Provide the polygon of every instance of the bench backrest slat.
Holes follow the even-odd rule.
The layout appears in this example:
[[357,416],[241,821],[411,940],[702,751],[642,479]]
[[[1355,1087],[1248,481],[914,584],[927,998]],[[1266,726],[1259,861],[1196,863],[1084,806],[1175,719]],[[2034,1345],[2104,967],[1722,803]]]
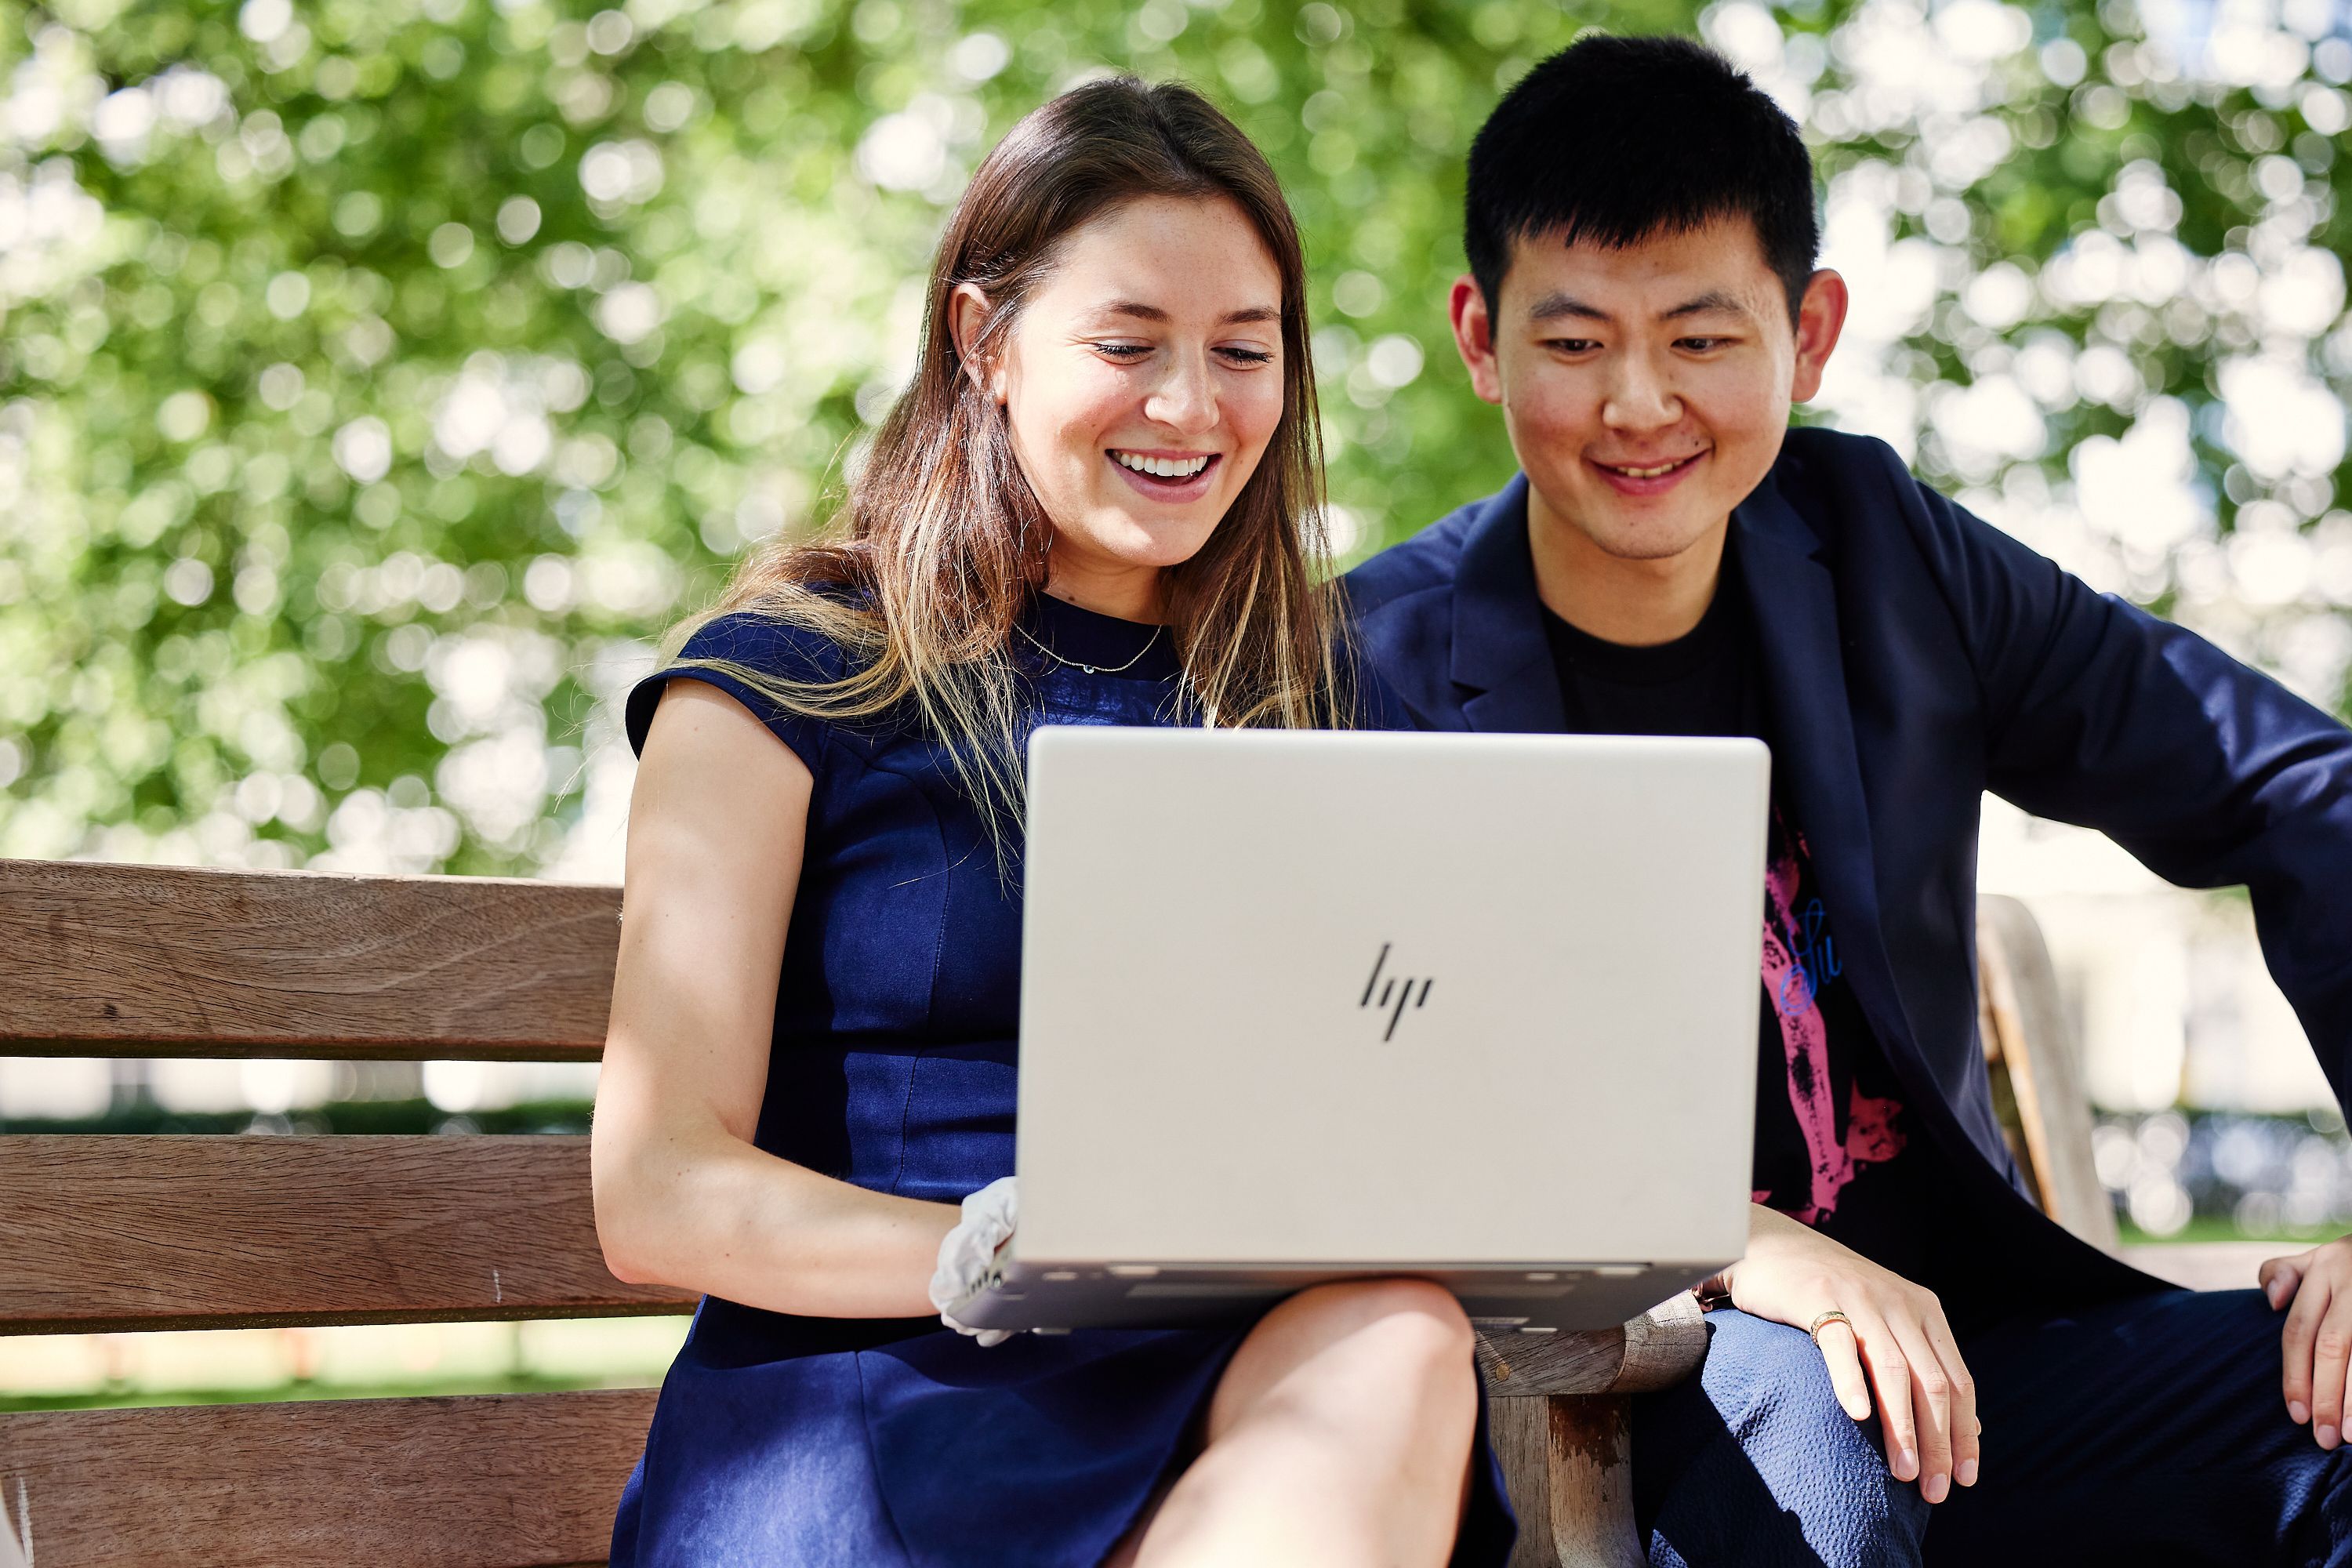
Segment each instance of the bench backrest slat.
[[0,1333],[616,1315],[691,1310],[693,1298],[669,1287],[623,1284],[605,1271],[594,1229],[585,1137],[272,1137],[13,1135],[0,1138],[0,1229],[9,1262],[0,1272]]
[[232,1568],[541,1568],[604,1562],[618,1495],[642,1447],[656,1394],[630,1389],[577,1394],[341,1401],[0,1415],[0,1489],[9,1513],[28,1519],[38,1568],[173,1568],[191,1563]]
[[2027,907],[2014,898],[1987,894],[1979,900],[1979,1011],[2014,1095],[2027,1166],[2045,1213],[2083,1240],[2114,1254],[2119,1239],[2113,1203],[2100,1180],[2092,1155],[2092,1120],[2079,1047],[2063,1008],[2053,960],[2038,923]]
[[0,860],[0,952],[7,955],[6,986],[0,988],[0,1054],[593,1060],[602,1050],[617,942],[619,889],[478,878],[390,878]]

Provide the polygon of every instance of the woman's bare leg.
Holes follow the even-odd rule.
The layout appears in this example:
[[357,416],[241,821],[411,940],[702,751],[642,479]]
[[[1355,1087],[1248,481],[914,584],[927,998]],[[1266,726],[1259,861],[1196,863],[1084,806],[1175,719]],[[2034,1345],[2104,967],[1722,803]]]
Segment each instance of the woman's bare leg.
[[1450,1555],[1465,1500],[1477,1398],[1471,1327],[1453,1296],[1427,1281],[1395,1279],[1333,1284],[1301,1292],[1269,1313],[1244,1340],[1212,1396],[1202,1453],[1176,1481],[1142,1529],[1110,1559],[1142,1568],[1250,1568],[1254,1565],[1439,1568]]

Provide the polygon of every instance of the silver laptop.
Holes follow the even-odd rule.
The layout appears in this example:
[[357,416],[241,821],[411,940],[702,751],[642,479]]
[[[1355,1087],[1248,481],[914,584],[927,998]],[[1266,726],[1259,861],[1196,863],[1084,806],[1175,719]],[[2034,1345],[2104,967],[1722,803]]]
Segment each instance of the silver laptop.
[[1769,754],[1755,741],[1058,728],[1037,731],[1030,751],[1016,1161],[1022,1216],[989,1289],[956,1314],[976,1327],[1170,1326],[1237,1321],[1309,1284],[1354,1276],[1407,1273],[1443,1281],[1486,1326],[1539,1332],[1617,1324],[1712,1273],[1746,1249],[1755,1085]]

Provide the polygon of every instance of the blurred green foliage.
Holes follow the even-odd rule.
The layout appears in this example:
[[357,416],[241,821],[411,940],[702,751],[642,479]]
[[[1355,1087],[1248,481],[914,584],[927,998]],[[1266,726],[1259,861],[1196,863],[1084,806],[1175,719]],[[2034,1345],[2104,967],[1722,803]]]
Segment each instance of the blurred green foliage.
[[0,853],[415,870],[612,873],[625,776],[609,709],[666,622],[709,595],[747,541],[821,521],[843,465],[908,372],[928,250],[965,173],[1014,118],[1083,74],[1109,68],[1197,81],[1226,105],[1281,171],[1307,233],[1335,502],[1358,555],[1499,484],[1512,466],[1497,417],[1469,395],[1444,331],[1444,289],[1457,270],[1462,151],[1503,86],[1580,30],[1704,29],[1803,117],[1819,147],[1832,256],[1854,273],[1858,318],[1820,416],[1891,437],[1936,480],[2100,583],[2185,615],[2332,702],[2352,652],[2352,518],[2335,508],[2352,340],[2342,324],[2347,44],[2327,0],[2165,9],[2157,37],[2128,0],[2019,9],[1987,0],[1801,0],[1780,6],[1424,0],[1146,0],[1139,6],[982,0],[635,0],[615,9],[541,0],[245,0],[245,4],[0,1]]

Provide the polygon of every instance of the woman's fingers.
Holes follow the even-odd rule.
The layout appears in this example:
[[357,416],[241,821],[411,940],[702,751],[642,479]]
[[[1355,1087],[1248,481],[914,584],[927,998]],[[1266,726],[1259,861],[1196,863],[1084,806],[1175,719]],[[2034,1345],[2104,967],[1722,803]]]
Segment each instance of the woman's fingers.
[[2298,1424],[2311,1420],[2317,1336],[2330,1297],[2323,1278],[2305,1280],[2298,1290],[2282,1333],[2284,1391],[2290,1417]]
[[1867,1380],[1860,1361],[1858,1338],[1849,1321],[1834,1320],[1822,1325],[1814,1339],[1824,1360],[1834,1393],[1843,1409],[1857,1422],[1868,1420],[1873,1408]]
[[1914,1415],[1911,1363],[1885,1321],[1873,1307],[1857,1305],[1846,1308],[1858,1340],[1861,1360],[1868,1375],[1881,1418],[1884,1441],[1890,1470],[1898,1480],[1912,1481],[1919,1478],[1919,1442]]
[[1946,1368],[1951,1385],[1951,1430],[1954,1481],[1961,1487],[1974,1486],[1979,1472],[1981,1423],[1979,1415],[1975,1384],[1939,1306],[1923,1321],[1930,1342]]

